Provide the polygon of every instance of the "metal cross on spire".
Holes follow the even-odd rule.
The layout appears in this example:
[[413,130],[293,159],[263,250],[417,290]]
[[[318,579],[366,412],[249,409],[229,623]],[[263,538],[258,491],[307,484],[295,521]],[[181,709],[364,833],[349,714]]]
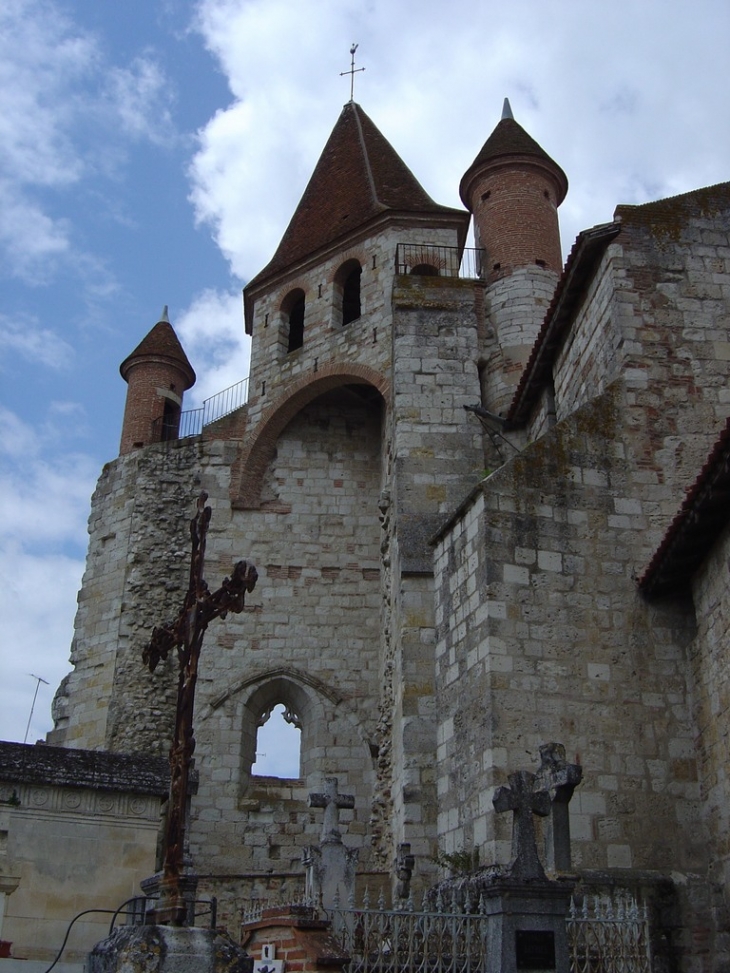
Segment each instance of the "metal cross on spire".
[[341,72],[339,76],[344,76],[348,74],[351,76],[351,84],[350,101],[354,101],[354,74],[365,71],[365,67],[355,69],[355,54],[359,45],[353,42],[353,43],[350,49],[351,59],[351,67],[349,71]]
[[206,506],[207,494],[203,491],[198,498],[196,513],[190,524],[191,543],[192,547],[188,589],[181,610],[175,619],[153,629],[151,638],[143,653],[143,660],[152,672],[161,659],[166,659],[172,648],[177,650],[179,668],[177,710],[174,737],[170,752],[171,785],[164,845],[164,863],[159,907],[156,911],[156,922],[182,926],[186,920],[187,907],[182,894],[183,855],[188,781],[195,744],[193,728],[194,698],[200,652],[208,624],[216,618],[225,618],[228,612],[239,613],[243,610],[245,594],[252,591],[257,581],[257,572],[253,565],[243,560],[236,563],[230,578],[225,578],[220,588],[212,593],[203,577],[207,531],[212,507]]

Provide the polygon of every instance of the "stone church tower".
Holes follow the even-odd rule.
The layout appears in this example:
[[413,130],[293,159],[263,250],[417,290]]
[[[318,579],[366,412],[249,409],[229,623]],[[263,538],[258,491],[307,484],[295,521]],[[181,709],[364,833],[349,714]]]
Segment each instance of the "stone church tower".
[[[574,867],[586,890],[628,890],[656,904],[657,940],[688,969],[699,929],[720,963],[730,859],[727,841],[727,738],[717,728],[730,710],[729,609],[724,600],[730,539],[707,489],[722,497],[730,406],[730,190],[726,184],[643,206],[620,206],[613,221],[580,234],[563,269],[556,211],[568,191],[565,173],[512,117],[509,106],[460,182],[465,211],[434,203],[360,106],[344,107],[275,255],[244,289],[245,327],[253,339],[247,403],[188,437],[168,436],[195,375],[164,317],[121,367],[130,385],[120,457],[105,467],[93,499],[89,549],[72,650],[73,671],[57,694],[51,743],[69,748],[165,754],[169,744],[175,676],[170,664],[149,675],[140,657],[153,625],[177,612],[187,577],[188,524],[195,496],[204,488],[213,508],[206,574],[215,585],[242,556],[255,562],[261,578],[243,613],[208,631],[204,647],[196,707],[198,791],[193,801],[189,848],[204,891],[216,892],[226,922],[250,895],[295,895],[303,887],[302,850],[317,840],[319,823],[306,800],[331,775],[356,801],[345,817],[348,844],[359,847],[358,886],[395,891],[394,863],[400,844],[411,844],[416,894],[439,878],[438,854],[505,863],[510,855],[508,824],[494,815],[491,796],[513,770],[536,769],[541,744],[560,741],[584,773],[570,809]],[[256,734],[278,703],[301,732],[300,770],[296,779],[255,774]],[[709,524],[687,560],[674,525],[686,491],[694,506],[682,514],[691,525]],[[477,250],[464,249],[472,213]]]

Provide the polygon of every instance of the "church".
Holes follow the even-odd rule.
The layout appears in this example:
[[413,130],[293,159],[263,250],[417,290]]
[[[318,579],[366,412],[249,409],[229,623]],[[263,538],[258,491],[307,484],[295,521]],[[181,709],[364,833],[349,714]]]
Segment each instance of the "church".
[[[583,775],[570,804],[570,858],[543,862],[551,875],[567,870],[588,890],[627,890],[649,904],[656,942],[678,970],[721,970],[729,963],[730,803],[729,754],[730,628],[730,183],[639,206],[619,205],[611,222],[582,231],[563,266],[557,213],[569,183],[562,169],[513,117],[509,105],[460,180],[461,210],[434,203],[361,106],[346,103],[273,258],[244,288],[244,325],[253,342],[249,379],[201,413],[183,407],[196,375],[165,313],[120,366],[128,391],[118,458],[104,467],[93,498],[87,564],[79,598],[70,674],[57,692],[49,747],[150,761],[168,754],[178,678],[172,658],[150,675],[141,658],[153,627],[177,612],[188,583],[190,517],[202,489],[213,511],[207,545],[206,578],[215,588],[241,557],[256,563],[260,578],[242,613],[210,626],[203,649],[195,708],[197,790],[190,805],[189,852],[201,893],[218,896],[220,921],[234,933],[243,903],[253,898],[295,899],[303,890],[302,854],[317,838],[321,821],[306,800],[330,776],[355,802],[340,818],[347,845],[359,849],[356,887],[395,896],[398,850],[410,845],[414,896],[434,885],[455,862],[506,863],[510,857],[510,823],[492,807],[492,796],[515,770],[538,770],[541,745],[559,742]],[[301,732],[299,775],[288,778],[256,775],[257,737],[277,706]],[[150,838],[140,876],[155,870]],[[7,932],[19,886],[5,904]]]

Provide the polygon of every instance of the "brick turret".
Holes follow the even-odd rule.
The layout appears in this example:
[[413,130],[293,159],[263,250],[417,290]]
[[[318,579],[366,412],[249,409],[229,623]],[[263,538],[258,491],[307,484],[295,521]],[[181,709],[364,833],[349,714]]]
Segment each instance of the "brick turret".
[[120,365],[120,373],[129,386],[126,401],[120,448],[120,456],[155,442],[177,438],[184,391],[192,387],[196,379],[195,373],[168,319],[167,306],[165,306],[160,319],[137,347]]
[[513,118],[509,102],[506,98],[502,118],[461,180],[460,192],[463,202],[473,214],[476,244],[485,250],[486,309],[496,343],[484,348],[482,394],[484,405],[495,413],[506,409],[535,339],[562,268],[562,260],[557,209],[567,193],[568,182],[564,172]]

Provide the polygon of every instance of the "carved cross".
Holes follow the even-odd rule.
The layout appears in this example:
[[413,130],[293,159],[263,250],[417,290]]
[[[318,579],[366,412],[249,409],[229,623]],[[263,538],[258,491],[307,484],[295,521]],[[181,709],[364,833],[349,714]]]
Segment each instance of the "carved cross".
[[547,849],[549,862],[557,870],[569,871],[571,867],[571,857],[569,811],[568,806],[575,788],[582,781],[582,767],[578,764],[569,764],[566,759],[564,745],[557,743],[548,743],[540,746],[541,766],[537,774],[537,788],[550,794],[551,802],[551,828],[548,834]]
[[174,737],[170,752],[171,783],[164,846],[164,861],[160,905],[156,912],[156,922],[181,925],[185,923],[187,908],[182,895],[181,882],[188,782],[195,742],[193,728],[194,699],[200,653],[205,633],[210,622],[216,618],[225,618],[228,612],[240,613],[244,607],[245,593],[253,591],[258,577],[255,567],[243,560],[237,563],[230,578],[225,578],[220,588],[211,593],[203,577],[207,531],[211,516],[211,507],[204,505],[208,495],[203,491],[198,498],[196,513],[190,523],[191,557],[188,589],[180,612],[173,620],[153,629],[150,641],[143,651],[143,660],[153,672],[161,659],[165,659],[173,648],[177,650],[179,667],[178,692]]
[[322,830],[320,840],[321,844],[341,842],[341,834],[338,828],[338,813],[340,809],[354,809],[355,801],[354,795],[342,795],[338,793],[338,779],[330,776],[324,780],[325,786],[324,793],[311,793],[308,798],[308,807],[325,808]]
[[493,797],[493,804],[496,812],[513,811],[512,850],[512,859],[510,873],[513,877],[524,880],[545,879],[545,874],[538,855],[533,817],[533,813],[546,817],[550,812],[550,797],[548,793],[536,790],[536,775],[527,771],[519,771],[508,776],[509,785],[498,788]]

